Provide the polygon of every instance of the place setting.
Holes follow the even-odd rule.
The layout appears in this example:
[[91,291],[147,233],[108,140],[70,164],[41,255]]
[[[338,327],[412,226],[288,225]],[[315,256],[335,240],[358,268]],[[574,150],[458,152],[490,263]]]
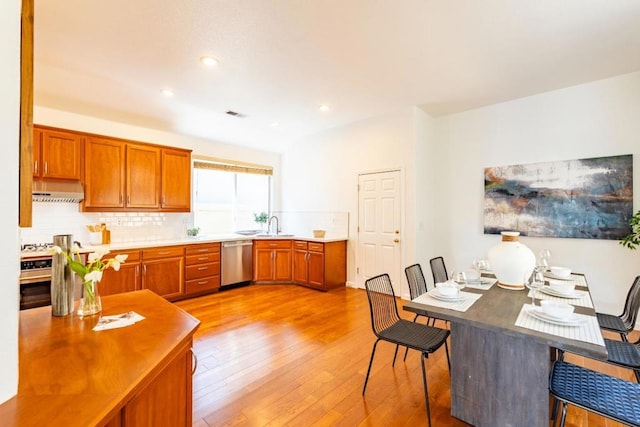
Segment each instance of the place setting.
[[459,311],[466,311],[477,300],[483,295],[479,294],[461,291],[466,287],[466,282],[464,278],[464,273],[452,273],[452,278],[446,282],[436,283],[434,288],[414,299],[413,302],[419,303],[451,309]]
[[481,274],[491,274],[489,263],[486,259],[473,259],[473,269],[464,270],[462,279],[467,287],[482,290],[488,290],[497,282],[496,278],[485,277]]
[[[539,306],[535,306],[536,290],[544,292],[545,288],[552,288],[544,284],[544,277],[542,270],[538,268],[530,275],[525,276],[524,281],[525,286],[531,290],[527,296],[531,297],[531,304],[524,304],[514,325],[571,339],[578,339],[600,345],[604,345],[598,322],[597,317],[574,313],[575,306],[567,302],[568,300],[561,297],[548,297],[544,296],[539,301]],[[569,292],[577,292],[568,284],[565,288],[554,288],[556,292],[566,292],[562,295],[573,295]]]
[[593,308],[593,305],[589,293],[585,291],[575,289],[575,284],[570,282],[552,281],[547,281],[548,284],[544,284],[537,289],[541,292],[537,294],[542,300],[550,300],[560,302],[565,302],[577,306]]

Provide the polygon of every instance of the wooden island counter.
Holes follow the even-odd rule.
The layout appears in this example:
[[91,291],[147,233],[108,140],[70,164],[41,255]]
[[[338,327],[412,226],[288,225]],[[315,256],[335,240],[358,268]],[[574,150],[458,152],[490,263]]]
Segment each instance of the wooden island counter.
[[192,349],[193,336],[200,322],[189,314],[148,290],[144,290],[103,297],[103,315],[111,315],[134,311],[146,319],[127,327],[96,332],[92,330],[100,316],[81,318],[75,315],[64,317],[52,317],[50,306],[20,311],[19,340],[19,382],[17,395],[0,406],[0,425],[9,426],[192,426],[192,371],[195,367]]

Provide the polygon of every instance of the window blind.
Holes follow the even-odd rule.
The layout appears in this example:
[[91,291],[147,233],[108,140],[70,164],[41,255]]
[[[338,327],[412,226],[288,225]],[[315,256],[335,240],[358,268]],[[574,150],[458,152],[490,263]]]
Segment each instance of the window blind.
[[273,168],[268,166],[256,165],[245,163],[221,160],[219,159],[198,159],[194,159],[193,167],[197,169],[205,169],[218,170],[232,172],[264,175],[273,176]]

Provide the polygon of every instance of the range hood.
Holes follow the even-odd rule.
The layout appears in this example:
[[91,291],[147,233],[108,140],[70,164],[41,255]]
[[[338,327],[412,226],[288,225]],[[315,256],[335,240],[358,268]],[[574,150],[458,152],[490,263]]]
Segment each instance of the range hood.
[[84,192],[82,184],[78,181],[70,182],[37,181],[33,181],[32,200],[36,202],[55,202],[78,203],[84,199]]

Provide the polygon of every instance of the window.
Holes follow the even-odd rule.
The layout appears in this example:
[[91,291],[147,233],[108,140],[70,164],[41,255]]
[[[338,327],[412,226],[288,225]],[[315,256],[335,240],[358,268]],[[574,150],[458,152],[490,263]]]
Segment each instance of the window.
[[194,195],[193,200],[194,226],[199,227],[201,234],[211,234],[230,233],[234,231],[259,228],[254,219],[254,213],[269,212],[270,208],[271,169],[238,166],[221,163],[194,161],[193,179]]

